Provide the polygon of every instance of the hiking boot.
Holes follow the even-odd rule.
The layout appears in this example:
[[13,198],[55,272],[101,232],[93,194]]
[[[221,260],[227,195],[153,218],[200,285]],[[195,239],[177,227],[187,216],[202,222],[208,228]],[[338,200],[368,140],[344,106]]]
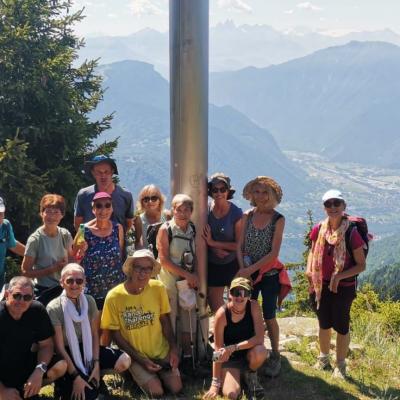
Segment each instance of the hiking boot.
[[275,377],[279,375],[281,368],[281,360],[280,355],[278,352],[277,354],[271,353],[271,355],[267,361],[266,360],[264,371],[265,376],[270,377]]
[[344,362],[338,362],[332,374],[332,377],[336,379],[339,379],[344,380],[347,378],[346,369],[346,363]]
[[329,355],[325,356],[320,356],[317,358],[317,362],[314,364],[313,368],[321,371],[326,370],[324,371],[331,370],[332,370],[332,367],[330,363],[330,359]]
[[249,398],[252,399],[252,398],[257,399],[264,398],[264,394],[265,394],[263,386],[259,383],[257,371],[256,371],[246,370],[243,375],[243,379],[248,389],[249,393]]

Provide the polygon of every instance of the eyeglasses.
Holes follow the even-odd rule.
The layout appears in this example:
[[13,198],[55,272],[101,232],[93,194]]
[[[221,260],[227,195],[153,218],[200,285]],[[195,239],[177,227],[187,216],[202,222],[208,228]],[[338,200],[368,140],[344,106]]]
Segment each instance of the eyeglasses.
[[152,273],[153,269],[153,267],[134,267],[134,271],[140,274],[141,273],[145,274],[149,274]]
[[141,200],[145,203],[147,203],[151,201],[151,202],[155,202],[160,199],[159,198],[158,196],[146,196]]
[[249,290],[242,288],[234,287],[236,288],[234,288],[230,290],[230,294],[234,297],[249,297],[251,293]]
[[95,208],[97,209],[101,209],[105,208],[107,209],[111,208],[112,204],[113,203],[95,203]]
[[73,285],[75,283],[79,286],[83,285],[84,279],[80,278],[75,278],[77,279],[71,278],[67,278],[65,282],[69,285]]
[[226,187],[222,187],[218,188],[219,187],[215,187],[211,189],[211,191],[214,195],[215,194],[219,192],[222,193],[226,193],[228,189]]
[[22,301],[28,302],[32,300],[33,299],[33,295],[27,294],[23,295],[22,293],[13,293],[12,296],[14,300],[19,301],[24,300]]
[[328,200],[324,202],[324,206],[325,208],[340,207],[343,203],[343,201],[339,199],[334,199],[332,200]]

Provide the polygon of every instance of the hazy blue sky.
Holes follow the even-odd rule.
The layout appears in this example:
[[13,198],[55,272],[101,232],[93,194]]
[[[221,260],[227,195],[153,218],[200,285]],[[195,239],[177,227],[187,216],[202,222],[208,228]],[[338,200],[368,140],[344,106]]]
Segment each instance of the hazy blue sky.
[[[336,33],[365,30],[376,30],[389,28],[400,34],[400,0],[315,0],[311,1],[293,0],[210,0],[210,24],[213,25],[231,18],[236,24],[265,24],[270,25],[280,30],[292,29],[296,27],[306,27],[316,30]],[[75,7],[86,7],[84,12],[87,17],[76,29],[79,35],[126,35],[144,28],[149,27],[164,31],[168,29],[168,0],[76,0]]]

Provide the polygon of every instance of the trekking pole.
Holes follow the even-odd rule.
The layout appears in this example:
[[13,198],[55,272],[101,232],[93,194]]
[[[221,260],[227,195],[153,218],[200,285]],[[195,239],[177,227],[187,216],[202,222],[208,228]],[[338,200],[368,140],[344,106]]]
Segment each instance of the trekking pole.
[[190,337],[190,343],[192,358],[192,362],[193,370],[195,370],[195,359],[194,361],[195,355],[193,339],[193,330],[191,316],[191,309],[188,310],[189,315],[189,319]]

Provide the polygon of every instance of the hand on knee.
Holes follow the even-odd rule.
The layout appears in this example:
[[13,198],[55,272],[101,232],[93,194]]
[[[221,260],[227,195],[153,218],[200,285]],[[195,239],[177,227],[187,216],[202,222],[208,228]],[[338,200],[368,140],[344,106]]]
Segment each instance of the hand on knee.
[[118,359],[115,364],[114,366],[114,370],[119,373],[120,373],[126,370],[130,367],[131,363],[131,358],[127,353],[123,353]]

